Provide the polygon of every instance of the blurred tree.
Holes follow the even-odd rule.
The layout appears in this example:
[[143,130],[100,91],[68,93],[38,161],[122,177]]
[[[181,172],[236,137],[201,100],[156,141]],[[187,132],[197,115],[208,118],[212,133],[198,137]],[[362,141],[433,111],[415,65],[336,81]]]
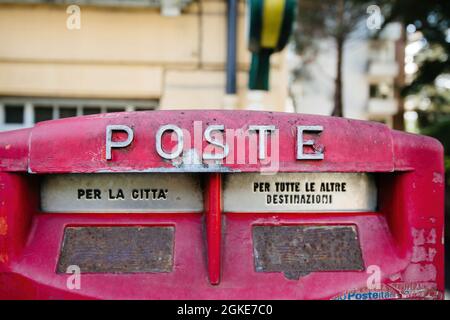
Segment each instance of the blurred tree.
[[357,29],[358,26],[367,19],[367,8],[375,1],[351,0],[299,0],[296,27],[294,31],[294,40],[296,52],[303,57],[304,62],[313,60],[317,53],[320,40],[329,39],[333,39],[336,46],[336,69],[333,116],[344,116],[342,93],[343,89],[342,70],[344,46],[346,42]]
[[447,168],[450,161],[450,37],[450,1],[434,0],[393,0],[382,2],[382,7],[386,18],[382,27],[393,21],[400,21],[407,28],[411,28],[410,32],[418,32],[422,35],[424,44],[414,58],[414,62],[418,65],[418,69],[410,83],[403,88],[402,96],[413,95],[418,96],[417,100],[427,102],[418,112],[419,116],[419,128],[422,133],[430,135],[440,140],[445,147]]
[[[382,27],[393,21],[400,21],[406,27],[413,26],[415,30],[423,35],[426,44],[416,58],[419,68],[413,81],[403,89],[403,95],[417,93],[422,89],[434,85],[437,78],[444,74],[450,73],[450,1],[436,0],[391,0],[389,1],[381,1],[382,8],[386,17]],[[441,92],[435,92],[434,96],[442,103],[448,104],[449,100],[441,96]]]
[[[423,45],[420,51],[415,55],[414,60],[418,68],[410,84],[406,85],[401,92],[403,96],[415,96],[419,102],[418,115],[420,133],[432,136],[440,140],[444,147],[447,189],[446,190],[446,207],[447,219],[450,219],[450,0],[394,0],[385,2],[383,7],[386,17],[385,24],[394,21],[401,21],[410,32],[419,32],[423,38]],[[450,226],[447,222],[446,234],[450,235]],[[420,104],[420,100],[426,103]]]

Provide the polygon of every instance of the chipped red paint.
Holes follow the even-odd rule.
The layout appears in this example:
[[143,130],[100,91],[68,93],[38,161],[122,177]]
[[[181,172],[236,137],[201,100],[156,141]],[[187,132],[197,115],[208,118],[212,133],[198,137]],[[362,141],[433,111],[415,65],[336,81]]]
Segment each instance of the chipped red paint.
[[[6,232],[0,233],[0,299],[43,299],[57,298],[70,299],[209,299],[213,298],[236,299],[328,299],[353,290],[364,292],[369,274],[364,271],[332,272],[313,272],[297,280],[287,280],[282,273],[259,273],[254,270],[252,235],[252,225],[302,225],[306,224],[355,225],[357,229],[365,268],[371,265],[380,266],[382,283],[392,288],[422,288],[422,282],[435,291],[427,296],[442,298],[444,289],[444,252],[443,237],[444,215],[443,150],[439,142],[431,138],[393,131],[381,124],[336,118],[294,114],[236,111],[158,111],[152,112],[107,114],[39,123],[35,128],[0,133],[0,218]],[[226,128],[241,128],[250,125],[275,125],[280,131],[280,171],[363,172],[375,172],[379,193],[379,211],[366,213],[279,213],[273,214],[220,212],[220,172],[259,171],[261,163],[243,165],[235,164],[197,168],[191,171],[211,171],[198,173],[206,183],[204,196],[208,198],[204,216],[197,213],[102,214],[50,214],[39,211],[39,179],[41,174],[72,172],[93,173],[97,172],[162,171],[184,170],[157,155],[154,147],[156,130],[161,125],[172,123],[191,131],[195,120],[205,124],[224,124]],[[175,226],[174,263],[173,272],[154,274],[82,274],[81,290],[68,290],[66,284],[68,275],[56,273],[64,230],[67,226],[137,226]],[[315,142],[325,149],[325,159],[321,161],[297,161],[295,149],[295,125],[321,125],[324,129]],[[105,127],[109,124],[125,124],[135,129],[135,139],[130,147],[114,150],[112,161],[105,161]]]
[[[160,126],[171,123],[192,132],[194,121],[201,121],[204,129],[207,125],[222,124],[228,129],[248,128],[248,124],[275,125],[280,131],[280,171],[369,171],[374,172],[394,170],[394,160],[392,136],[390,131],[386,126],[376,123],[318,116],[295,115],[284,113],[220,111],[157,111],[144,113],[116,113],[66,119],[41,123],[28,132],[30,149],[28,155],[28,171],[35,173],[121,171],[165,171],[177,169],[172,162],[163,160],[157,153],[155,146],[155,133]],[[324,146],[326,154],[326,161],[319,163],[315,161],[296,161],[296,125],[310,125],[320,124],[325,128],[316,141],[318,145]],[[123,124],[133,128],[135,139],[130,147],[113,151],[113,158],[110,162],[105,160],[105,127],[112,124]],[[261,163],[241,165],[236,163],[223,165],[221,170],[259,171]],[[7,156],[17,159],[16,154],[10,151]],[[235,154],[235,150],[230,147],[230,154]],[[67,150],[78,150],[69,154]],[[13,143],[5,141],[4,145]],[[218,169],[208,168],[214,172]],[[15,167],[19,171],[24,168]],[[203,147],[207,146],[205,141]]]

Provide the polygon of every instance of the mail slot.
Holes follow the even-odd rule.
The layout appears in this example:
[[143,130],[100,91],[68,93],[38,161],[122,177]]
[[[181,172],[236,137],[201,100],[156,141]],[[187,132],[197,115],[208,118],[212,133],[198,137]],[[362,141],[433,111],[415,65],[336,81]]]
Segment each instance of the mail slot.
[[0,299],[85,299],[370,299],[442,299],[444,290],[444,170],[442,145],[432,138],[395,131],[382,124],[337,118],[297,114],[239,111],[148,111],[87,116],[42,122],[32,128],[0,133]]

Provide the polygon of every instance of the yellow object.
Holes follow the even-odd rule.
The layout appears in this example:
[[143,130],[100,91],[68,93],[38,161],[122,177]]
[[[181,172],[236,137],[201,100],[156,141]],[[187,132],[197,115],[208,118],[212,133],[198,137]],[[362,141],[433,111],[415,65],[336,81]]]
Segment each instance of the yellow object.
[[263,48],[276,48],[279,38],[282,23],[283,15],[285,4],[285,0],[264,0],[263,17],[263,22],[261,38],[261,44]]

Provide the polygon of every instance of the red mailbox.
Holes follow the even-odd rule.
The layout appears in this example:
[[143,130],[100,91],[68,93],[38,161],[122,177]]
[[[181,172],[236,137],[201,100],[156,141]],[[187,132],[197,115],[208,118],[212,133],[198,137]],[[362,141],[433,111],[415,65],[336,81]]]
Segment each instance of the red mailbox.
[[439,142],[431,138],[394,131],[382,124],[337,118],[283,113],[235,111],[159,111],[95,115],[40,123],[33,128],[0,133],[0,299],[341,299],[442,299],[444,290],[443,198],[444,184],[443,150]]

